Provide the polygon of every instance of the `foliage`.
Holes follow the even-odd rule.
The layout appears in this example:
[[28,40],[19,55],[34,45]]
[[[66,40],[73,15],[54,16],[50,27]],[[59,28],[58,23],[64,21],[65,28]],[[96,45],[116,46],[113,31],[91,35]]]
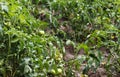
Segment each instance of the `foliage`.
[[[0,0],[0,57],[0,76],[5,77],[71,77],[75,77],[76,71],[77,71],[82,75],[88,74],[89,70],[93,70],[95,73],[97,68],[101,67],[102,64],[107,71],[107,73],[111,76],[119,73],[120,69],[120,52],[119,54],[120,46],[120,0],[86,0],[88,1],[82,0]],[[65,46],[69,46],[73,47],[74,58],[67,61],[64,60],[64,57],[67,51]],[[82,49],[84,54],[78,54]],[[80,67],[84,67],[84,68],[79,71]],[[101,48],[105,48],[104,52]]]
[[[61,44],[58,38],[54,36],[50,36],[46,34],[45,33],[42,29],[45,27],[43,26],[47,26],[47,23],[39,20],[35,18],[30,14],[31,6],[30,8],[31,2],[29,1],[26,8],[26,6],[24,4],[27,2],[23,3],[18,1],[14,1],[12,0],[10,1],[4,1],[6,2],[1,1],[1,12],[0,17],[1,15],[0,26],[1,29],[0,34],[1,34],[0,41],[0,64],[0,72],[1,76],[6,77],[24,77],[22,76],[29,77],[34,77],[47,76],[49,72],[51,76],[52,75],[62,73],[63,64],[61,63],[63,62],[62,57],[63,55],[61,54],[62,50],[58,48],[61,48]],[[53,69],[54,71],[55,69],[55,73],[51,73]],[[28,9],[29,7],[30,9]]]

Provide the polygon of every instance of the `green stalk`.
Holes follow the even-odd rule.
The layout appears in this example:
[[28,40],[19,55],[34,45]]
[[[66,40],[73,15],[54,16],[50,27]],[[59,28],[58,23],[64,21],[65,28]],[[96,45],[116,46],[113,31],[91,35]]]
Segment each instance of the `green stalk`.
[[8,37],[8,43],[9,41],[8,46],[8,55],[10,53],[11,47],[11,39],[9,34]]

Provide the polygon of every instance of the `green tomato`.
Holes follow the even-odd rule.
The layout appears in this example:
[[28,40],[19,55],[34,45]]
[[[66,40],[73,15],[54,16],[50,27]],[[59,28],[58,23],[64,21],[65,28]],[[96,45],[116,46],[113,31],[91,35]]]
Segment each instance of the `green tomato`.
[[54,74],[56,74],[56,71],[53,69],[51,69],[51,73]]
[[40,32],[39,30],[39,34],[44,35],[45,33],[45,32],[41,30]]
[[58,74],[61,74],[62,73],[62,69],[60,68],[58,68],[57,71]]

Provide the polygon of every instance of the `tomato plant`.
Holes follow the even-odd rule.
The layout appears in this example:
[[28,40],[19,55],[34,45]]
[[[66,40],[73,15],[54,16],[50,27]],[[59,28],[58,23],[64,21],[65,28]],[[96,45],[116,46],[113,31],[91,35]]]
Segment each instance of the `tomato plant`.
[[101,68],[105,69],[108,76],[111,76],[119,74],[120,68],[120,52],[119,54],[120,46],[120,8],[120,0],[87,0],[89,1],[81,0],[0,0],[0,76],[5,77],[69,77],[89,76],[89,72],[97,73],[97,69]]

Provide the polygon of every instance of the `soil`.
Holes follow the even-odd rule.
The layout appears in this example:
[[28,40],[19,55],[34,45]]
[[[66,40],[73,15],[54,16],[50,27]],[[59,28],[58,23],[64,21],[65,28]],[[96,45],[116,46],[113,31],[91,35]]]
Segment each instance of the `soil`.
[[[87,74],[88,76],[89,77],[107,77],[107,74],[105,69],[103,68],[105,67],[101,67],[97,68],[97,69],[95,73],[91,70],[89,70]],[[66,61],[68,61],[75,58],[74,50],[73,46],[69,45],[70,46],[65,46],[66,54],[65,52],[64,59]],[[84,50],[82,48],[78,53],[79,57],[81,55],[84,55]],[[80,75],[79,71],[76,70],[75,73],[76,77],[81,77],[81,73]],[[106,51],[106,49],[105,48],[101,48],[102,51]],[[81,65],[82,69],[84,66],[82,67]],[[106,53],[105,52],[105,54],[106,54]],[[80,67],[80,69],[81,69],[81,68]],[[115,77],[115,76],[114,75],[114,77]]]

